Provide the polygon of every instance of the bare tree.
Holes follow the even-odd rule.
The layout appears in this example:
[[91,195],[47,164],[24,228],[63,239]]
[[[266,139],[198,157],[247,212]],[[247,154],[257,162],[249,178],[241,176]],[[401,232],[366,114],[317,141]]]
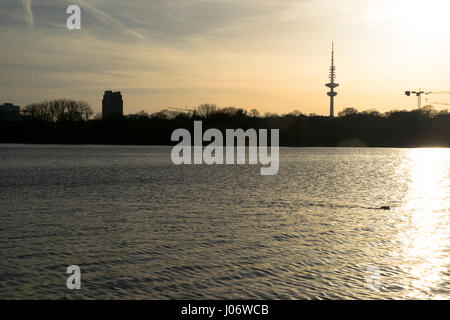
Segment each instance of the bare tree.
[[39,103],[35,103],[25,106],[24,113],[37,120],[52,122],[65,120],[74,121],[88,120],[93,115],[93,111],[91,107],[88,103],[84,102],[65,99],[59,99],[50,101],[46,100]]
[[374,109],[370,109],[368,110],[362,111],[361,114],[368,115],[376,117],[380,117],[383,115],[380,112]]
[[438,111],[433,107],[435,106],[430,105],[426,105],[420,109],[420,113],[425,116],[429,118],[431,118],[435,117],[438,113]]
[[218,109],[216,105],[214,104],[203,104],[199,106],[198,106],[196,110],[196,114],[201,117],[203,118],[207,118],[214,114],[215,113],[217,113]]
[[181,112],[169,110],[168,109],[164,109],[160,111],[152,114],[151,117],[159,119],[173,119],[177,117],[180,113]]
[[260,112],[256,109],[251,109],[250,111],[250,115],[253,117],[258,117],[260,116]]
[[295,117],[299,117],[304,115],[303,113],[298,110],[295,110],[287,114],[288,116]]
[[338,117],[343,117],[347,116],[354,115],[358,114],[358,110],[354,108],[346,108],[344,109],[340,112],[338,113]]

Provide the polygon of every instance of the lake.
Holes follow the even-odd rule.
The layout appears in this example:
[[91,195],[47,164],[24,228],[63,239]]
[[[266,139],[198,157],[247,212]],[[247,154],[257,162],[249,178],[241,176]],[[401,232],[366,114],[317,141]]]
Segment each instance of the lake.
[[[295,148],[281,148],[279,174],[272,176],[260,176],[260,165],[172,165],[169,147],[124,146],[0,145],[0,299],[253,299],[439,299],[450,299],[450,149]],[[81,268],[82,290],[67,290],[68,265],[77,265]],[[390,206],[390,210],[379,210],[383,206]]]

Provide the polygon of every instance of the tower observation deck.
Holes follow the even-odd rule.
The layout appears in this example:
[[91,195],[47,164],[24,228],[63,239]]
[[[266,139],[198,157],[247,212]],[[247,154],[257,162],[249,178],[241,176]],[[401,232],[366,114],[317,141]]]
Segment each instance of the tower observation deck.
[[335,73],[334,58],[334,43],[332,43],[332,51],[331,64],[329,76],[330,82],[325,85],[331,90],[326,94],[330,97],[330,118],[334,118],[334,97],[337,96],[337,92],[334,91],[335,88],[339,86],[339,84],[335,83],[335,79],[336,75]]

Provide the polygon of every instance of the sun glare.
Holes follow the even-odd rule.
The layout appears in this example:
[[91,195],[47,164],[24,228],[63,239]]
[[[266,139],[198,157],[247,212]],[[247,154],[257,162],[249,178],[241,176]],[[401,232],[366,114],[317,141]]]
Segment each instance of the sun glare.
[[450,165],[450,154],[448,149],[416,149],[409,152],[407,163],[410,171],[410,178],[409,191],[402,210],[406,213],[406,220],[399,235],[400,241],[403,245],[403,249],[400,255],[402,263],[399,265],[411,276],[404,279],[405,285],[409,290],[411,298],[439,298],[439,292],[433,291],[443,282],[447,281],[445,274],[450,258],[445,253],[450,240],[448,228],[449,221],[448,212],[448,202],[450,198],[448,179],[448,172]]
[[441,36],[445,35],[450,29],[450,21],[448,18],[448,13],[450,10],[450,1],[446,0],[430,0],[426,1],[418,0],[390,0],[385,2],[375,2],[369,9],[369,25],[378,27],[384,23],[391,22],[401,31],[404,37],[415,39],[437,39]]

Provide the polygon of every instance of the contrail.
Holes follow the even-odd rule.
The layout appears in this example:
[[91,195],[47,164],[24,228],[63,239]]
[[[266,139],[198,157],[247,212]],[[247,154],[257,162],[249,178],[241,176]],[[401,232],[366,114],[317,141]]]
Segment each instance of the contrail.
[[127,27],[115,19],[83,0],[77,0],[77,1],[81,6],[85,8],[100,21],[105,24],[113,24],[117,26],[124,31],[138,38],[139,39],[144,41],[145,39],[141,34]]
[[25,16],[25,20],[29,27],[34,27],[34,20],[33,13],[31,7],[31,0],[22,0],[23,7]]

